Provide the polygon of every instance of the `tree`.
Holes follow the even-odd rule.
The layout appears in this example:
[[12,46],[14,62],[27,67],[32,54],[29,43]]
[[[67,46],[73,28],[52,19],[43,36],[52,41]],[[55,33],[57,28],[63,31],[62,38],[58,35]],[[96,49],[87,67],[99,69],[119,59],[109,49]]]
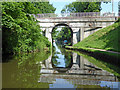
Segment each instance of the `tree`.
[[70,3],[70,4],[65,6],[62,10],[61,13],[71,13],[84,12],[100,12],[101,8],[101,2],[74,2]]
[[57,36],[57,33],[60,31],[57,31],[57,27],[55,27],[55,28],[52,32],[52,40],[55,40]]
[[69,45],[73,44],[71,42],[72,35],[70,29],[67,27],[63,27],[56,37],[57,41],[60,41],[62,45],[62,42],[65,40],[67,40]]
[[[39,8],[44,8],[46,4],[47,6],[48,4],[50,8],[47,8],[47,10],[54,13],[55,9],[54,7],[47,2],[43,2],[42,4],[43,5],[39,6],[41,4],[40,2],[36,3],[28,2],[3,2],[2,5],[2,29],[3,35],[2,33],[3,38],[2,42],[3,46],[3,53],[11,53],[26,52],[38,50],[42,50],[45,47],[50,47],[50,43],[47,39],[47,38],[43,36],[40,32],[41,32],[40,26],[37,23],[37,22],[33,16],[29,16],[29,14],[46,13],[50,13]],[[43,3],[45,3],[45,4],[44,6]],[[36,6],[34,5],[37,4]]]
[[57,8],[52,7],[54,6],[48,2],[33,2],[34,6],[35,7],[36,7],[38,11],[36,11],[37,13],[35,14],[42,13],[54,13],[56,9]]

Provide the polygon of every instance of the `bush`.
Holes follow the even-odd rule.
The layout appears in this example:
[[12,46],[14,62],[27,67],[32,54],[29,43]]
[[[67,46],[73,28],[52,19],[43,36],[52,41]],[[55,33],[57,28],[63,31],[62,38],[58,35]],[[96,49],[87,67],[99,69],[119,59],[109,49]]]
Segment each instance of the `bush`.
[[[3,46],[3,53],[13,53],[28,52],[37,50],[41,50],[45,47],[50,47],[50,43],[41,33],[40,27],[37,23],[37,22],[33,16],[29,16],[29,14],[27,14],[31,11],[27,12],[26,8],[25,8],[27,4],[24,4],[28,2],[8,2],[6,3],[2,3],[2,29],[3,35],[2,33],[3,37],[2,39],[3,43],[2,42]],[[29,5],[33,7],[33,3],[29,3]]]

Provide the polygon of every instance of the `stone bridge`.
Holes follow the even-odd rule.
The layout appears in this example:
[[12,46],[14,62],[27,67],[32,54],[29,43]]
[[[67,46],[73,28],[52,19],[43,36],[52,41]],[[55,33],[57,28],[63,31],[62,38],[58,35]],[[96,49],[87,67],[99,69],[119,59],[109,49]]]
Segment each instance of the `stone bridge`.
[[42,30],[45,31],[45,35],[51,43],[52,41],[52,31],[53,31],[55,27],[60,26],[66,26],[71,30],[72,36],[72,40],[71,38],[72,45],[76,44],[77,42],[82,41],[82,40],[95,32],[100,29],[108,26],[112,24],[116,21],[116,18],[113,13],[113,16],[111,13],[110,15],[108,14],[101,15],[97,14],[99,13],[95,14],[91,12],[92,13],[85,13],[71,14],[71,16],[65,17],[41,17],[41,15],[40,14],[35,16],[34,14],[35,18],[40,22],[38,24],[40,25]]

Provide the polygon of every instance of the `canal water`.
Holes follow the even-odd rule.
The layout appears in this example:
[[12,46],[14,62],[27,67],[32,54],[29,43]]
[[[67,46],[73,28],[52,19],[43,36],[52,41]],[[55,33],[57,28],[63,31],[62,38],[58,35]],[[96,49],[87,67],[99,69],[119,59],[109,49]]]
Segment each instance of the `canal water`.
[[29,54],[25,54],[19,55],[14,57],[8,61],[3,63],[2,66],[2,88],[50,88],[48,89],[57,88],[73,88],[76,90],[76,88],[117,88],[120,90],[120,83],[118,79],[114,74],[107,71],[90,62],[90,60],[83,55],[79,55],[75,52],[69,51],[57,46],[57,45],[54,41],[53,46],[54,46],[54,50],[52,53],[48,52],[42,52]]

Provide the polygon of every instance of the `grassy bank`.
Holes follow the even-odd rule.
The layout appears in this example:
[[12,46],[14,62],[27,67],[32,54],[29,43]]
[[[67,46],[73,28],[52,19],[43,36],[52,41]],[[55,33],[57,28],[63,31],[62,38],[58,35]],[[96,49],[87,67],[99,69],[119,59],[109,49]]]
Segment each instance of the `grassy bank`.
[[94,33],[86,38],[82,41],[74,45],[75,47],[82,48],[94,48],[107,50],[120,52],[120,37],[119,39],[120,33],[120,22],[118,22],[114,23],[114,24],[100,30]]
[[100,60],[105,61],[118,66],[120,65],[120,55],[115,53],[113,53],[102,51],[92,49],[80,47],[79,48],[77,47],[66,46],[65,48],[67,49],[80,51],[84,52],[88,55]]

